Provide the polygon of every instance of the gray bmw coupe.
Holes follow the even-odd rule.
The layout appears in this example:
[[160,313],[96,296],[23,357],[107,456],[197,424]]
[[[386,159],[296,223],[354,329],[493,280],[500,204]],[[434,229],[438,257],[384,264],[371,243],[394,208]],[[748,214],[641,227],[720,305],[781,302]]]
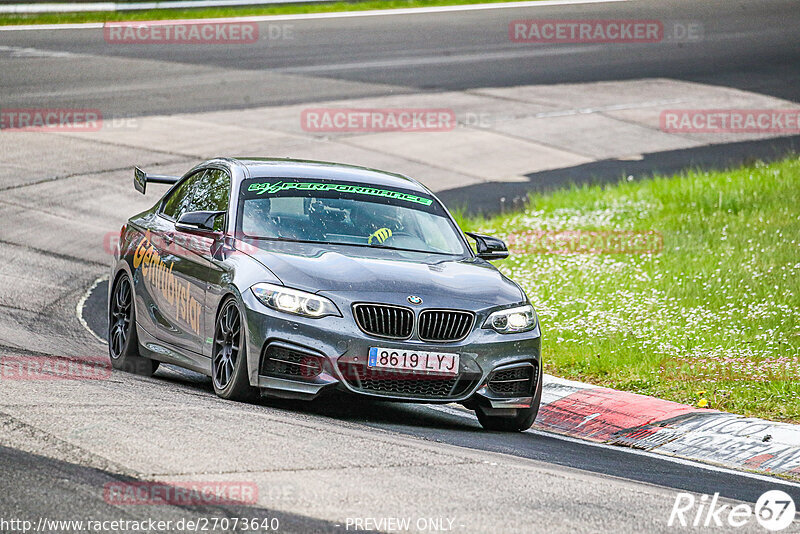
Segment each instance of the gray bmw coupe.
[[520,431],[531,427],[540,406],[542,369],[538,317],[522,289],[488,262],[508,256],[506,245],[494,237],[463,233],[441,202],[419,182],[401,175],[348,165],[298,160],[218,158],[204,162],[180,177],[152,175],[135,168],[133,185],[143,194],[149,182],[173,184],[152,208],[130,218],[122,228],[109,284],[109,349],[113,367],[149,376],[163,361],[211,376],[215,392],[224,399],[247,400],[268,397],[314,399],[333,389],[383,400],[431,403],[460,403],[475,411],[484,429]]

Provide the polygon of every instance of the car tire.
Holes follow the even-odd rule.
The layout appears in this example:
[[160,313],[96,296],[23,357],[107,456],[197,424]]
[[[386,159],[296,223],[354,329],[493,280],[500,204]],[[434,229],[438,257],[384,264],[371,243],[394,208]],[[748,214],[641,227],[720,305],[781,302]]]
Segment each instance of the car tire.
[[518,413],[515,417],[499,416],[492,416],[484,414],[479,408],[476,413],[479,421],[484,430],[510,432],[521,432],[530,428],[533,424],[538,413],[538,405],[533,407],[524,409],[518,409]]
[[235,298],[229,297],[222,304],[215,320],[214,335],[212,347],[212,381],[215,393],[223,399],[247,402],[251,402],[257,399],[259,390],[250,385],[247,373],[247,356],[242,317]]
[[109,354],[113,368],[144,376],[152,376],[159,367],[159,362],[142,356],[139,351],[139,345],[136,327],[136,320],[133,288],[130,278],[127,273],[123,273],[114,284],[109,305],[108,328],[108,338]]
[[[512,417],[494,416],[488,415],[478,406],[476,410],[476,414],[480,423],[485,430],[508,432],[521,432],[529,429],[533,424],[538,414],[540,408],[542,392],[542,385],[540,380],[536,388],[531,408],[517,409],[517,415]],[[541,371],[537,374],[541,376]]]

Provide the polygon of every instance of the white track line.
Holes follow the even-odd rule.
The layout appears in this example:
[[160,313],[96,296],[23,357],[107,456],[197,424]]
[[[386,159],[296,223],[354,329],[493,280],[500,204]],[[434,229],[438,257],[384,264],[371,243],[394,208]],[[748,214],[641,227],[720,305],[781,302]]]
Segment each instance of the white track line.
[[[211,23],[238,22],[270,22],[304,20],[406,15],[506,9],[545,7],[553,6],[625,2],[629,0],[534,0],[536,1],[513,2],[490,4],[480,4],[410,8],[379,10],[351,11],[328,13],[315,13],[284,15],[272,15],[226,18],[193,19],[166,21],[127,21],[123,24],[140,24],[145,25],[149,22],[164,24]],[[68,24],[16,25],[0,26],[0,31],[60,30],[73,29],[100,29],[104,27],[104,23],[76,23]]]
[[107,341],[98,336],[89,326],[83,317],[83,308],[87,299],[94,289],[102,282],[110,278],[106,275],[95,280],[91,287],[87,289],[83,296],[79,300],[76,306],[76,314],[78,319],[84,328],[96,339],[103,344],[107,344]]
[[56,51],[39,49],[27,47],[5,46],[0,46],[0,58],[8,57],[13,58],[75,58],[80,57],[76,54],[64,51]]
[[[796,488],[800,488],[800,484],[775,477],[737,470],[715,465],[690,460],[674,456],[642,450],[596,442],[539,430],[529,429],[526,433],[552,438],[573,443],[639,455],[714,472],[740,476],[768,483]],[[429,405],[430,408],[453,415],[477,421],[477,417],[464,410],[448,406],[434,405]],[[616,476],[613,472],[608,474]]]

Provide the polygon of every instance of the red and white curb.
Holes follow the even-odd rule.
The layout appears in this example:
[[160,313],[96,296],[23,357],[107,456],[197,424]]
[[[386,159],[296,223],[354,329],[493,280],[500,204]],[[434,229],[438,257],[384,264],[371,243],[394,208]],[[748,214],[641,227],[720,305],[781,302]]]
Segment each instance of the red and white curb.
[[660,399],[562,379],[545,375],[541,407],[534,428],[577,438],[646,450],[655,453],[718,465],[735,469],[790,476],[800,478],[800,425],[779,423],[694,407]]

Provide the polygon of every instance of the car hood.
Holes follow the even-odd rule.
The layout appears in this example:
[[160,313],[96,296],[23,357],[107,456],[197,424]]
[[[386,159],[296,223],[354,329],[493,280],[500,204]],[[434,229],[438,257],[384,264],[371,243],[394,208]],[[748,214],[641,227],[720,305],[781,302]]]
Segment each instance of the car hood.
[[429,303],[451,299],[457,301],[468,301],[490,305],[502,305],[520,302],[525,298],[518,286],[485,261],[472,258],[453,258],[442,255],[340,245],[323,245],[283,242],[260,242],[255,249],[247,250],[250,255],[265,266],[286,286],[312,292],[359,294],[380,293],[401,293],[404,299],[410,295],[420,296]]

